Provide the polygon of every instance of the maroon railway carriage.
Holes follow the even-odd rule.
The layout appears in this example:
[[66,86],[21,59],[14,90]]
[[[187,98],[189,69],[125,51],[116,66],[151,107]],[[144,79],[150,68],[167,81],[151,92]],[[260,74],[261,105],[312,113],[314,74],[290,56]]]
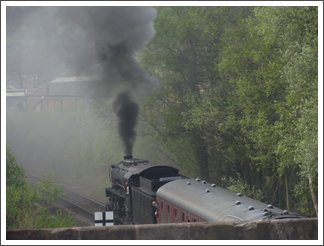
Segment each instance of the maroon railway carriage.
[[266,204],[262,202],[243,196],[240,193],[236,193],[198,179],[189,179],[183,178],[165,184],[158,189],[156,194],[156,198],[159,205],[159,215],[157,219],[157,223],[176,223],[199,222],[222,221],[244,221],[253,220],[293,218],[300,218],[301,216],[291,212],[274,207],[270,204]]

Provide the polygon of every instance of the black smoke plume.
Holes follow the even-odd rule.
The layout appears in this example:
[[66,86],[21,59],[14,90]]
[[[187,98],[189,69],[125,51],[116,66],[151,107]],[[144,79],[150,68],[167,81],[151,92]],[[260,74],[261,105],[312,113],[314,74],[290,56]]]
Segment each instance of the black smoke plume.
[[139,106],[131,100],[129,92],[133,92],[140,87],[148,92],[155,88],[158,82],[157,79],[150,77],[145,70],[141,69],[139,63],[135,58],[135,53],[145,49],[145,45],[152,39],[155,33],[153,22],[156,17],[156,10],[151,7],[136,6],[130,7],[111,6],[109,7],[60,7],[57,16],[70,32],[75,32],[75,26],[84,32],[84,38],[88,43],[79,54],[76,60],[76,65],[80,70],[95,63],[101,63],[97,66],[100,76],[100,81],[94,85],[93,91],[97,97],[110,96],[117,91],[124,91],[118,94],[113,104],[113,108],[119,119],[118,131],[123,142],[126,156],[131,155],[136,136],[134,128],[139,110]]
[[149,76],[145,70],[141,69],[139,62],[135,58],[136,53],[145,49],[145,45],[152,39],[155,33],[153,22],[156,17],[156,11],[153,7],[133,6],[99,6],[101,7],[93,6],[89,7],[60,7],[57,12],[56,16],[64,27],[66,31],[62,38],[68,37],[72,33],[81,37],[75,45],[80,51],[70,50],[74,48],[70,46],[69,52],[73,58],[74,64],[81,72],[99,62],[101,66],[96,66],[102,82],[94,88],[97,95],[112,95],[116,90],[120,90],[121,88],[134,89],[141,85],[150,86],[157,83],[156,79]]
[[124,148],[126,156],[131,156],[135,140],[136,140],[136,131],[134,130],[139,110],[139,105],[134,102],[130,99],[128,92],[120,92],[117,96],[113,104],[114,113],[115,112],[119,119],[118,126],[118,130],[119,134],[123,141]]

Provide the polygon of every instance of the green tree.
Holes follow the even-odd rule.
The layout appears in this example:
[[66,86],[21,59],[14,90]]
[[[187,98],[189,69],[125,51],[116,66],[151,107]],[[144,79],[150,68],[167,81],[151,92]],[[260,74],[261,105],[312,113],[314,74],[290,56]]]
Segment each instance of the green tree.
[[[291,204],[297,204],[300,199],[305,200],[310,193],[316,210],[317,204],[317,82],[317,7],[158,7],[158,17],[155,22],[156,35],[145,52],[140,55],[141,64],[153,75],[161,80],[161,89],[147,100],[142,115],[150,124],[155,131],[155,138],[165,146],[186,174],[200,175],[206,179],[212,178],[220,181],[224,174],[227,179],[240,172],[243,182],[257,190],[264,190],[264,199],[282,207],[284,201],[288,210]],[[306,178],[309,184],[309,192],[301,199],[301,193],[305,190],[296,191],[295,187],[300,187]]]
[[[280,175],[275,179],[280,184],[282,178],[285,186],[287,210],[289,207],[289,199],[293,199],[291,191],[295,185],[295,179],[303,180],[303,176],[309,178],[310,188],[316,211],[316,196],[312,184],[314,179],[316,183],[317,157],[317,57],[317,7],[256,7],[254,16],[243,20],[239,24],[228,30],[228,34],[224,38],[225,45],[221,54],[221,61],[217,66],[222,73],[224,78],[234,85],[235,89],[233,93],[235,100],[231,101],[242,113],[236,115],[242,130],[246,133],[249,157],[264,177],[271,175]],[[301,151],[301,146],[305,147],[312,146],[308,148],[307,155],[311,155],[315,158],[304,158],[306,153]],[[309,126],[310,133],[306,133],[304,128]],[[299,168],[305,172],[298,172],[299,177],[295,177]],[[271,191],[278,192],[274,185]],[[305,134],[311,135],[310,140]],[[264,179],[265,184],[269,183]]]
[[256,187],[263,187],[267,199],[272,200],[276,192],[275,187],[280,180],[276,175],[282,176],[285,173],[279,173],[278,166],[278,158],[281,158],[275,154],[279,134],[276,130],[276,123],[279,117],[276,113],[277,104],[283,100],[285,96],[285,81],[280,79],[278,75],[281,70],[283,65],[279,58],[279,53],[276,49],[276,42],[265,42],[266,36],[259,34],[260,23],[256,16],[252,15],[242,19],[235,25],[229,28],[223,38],[223,47],[217,65],[217,69],[221,73],[223,81],[232,84],[232,89],[228,99],[229,106],[227,110],[228,119],[225,126],[229,129],[235,129],[235,142],[239,142],[241,147],[242,156],[245,160],[244,164],[246,171],[250,171],[249,179],[244,176],[245,182],[256,185]]
[[[302,184],[305,178],[309,181],[309,187],[316,214],[318,213],[316,188],[318,167],[318,141],[317,143],[318,135],[318,67],[318,8],[313,6],[306,7],[266,7],[257,9],[256,13],[264,24],[262,26],[263,33],[270,33],[267,38],[277,41],[281,55],[280,57],[284,65],[281,75],[281,77],[287,81],[286,95],[286,100],[281,104],[278,110],[281,116],[281,121],[286,123],[278,124],[279,128],[278,131],[283,135],[278,145],[286,152],[290,152],[290,158],[300,169],[299,174]],[[309,195],[305,193],[306,198]]]
[[[207,180],[211,177],[211,172],[218,175],[217,168],[221,166],[225,167],[224,161],[228,160],[224,151],[225,147],[220,143],[228,141],[232,137],[220,131],[219,125],[225,119],[227,102],[226,96],[230,91],[226,84],[222,83],[218,72],[213,68],[220,49],[220,37],[224,34],[226,26],[231,25],[243,15],[249,15],[249,8],[198,7],[157,7],[158,16],[155,22],[156,35],[148,46],[148,50],[142,53],[140,57],[141,63],[151,74],[159,78],[161,82],[160,90],[148,99],[144,108],[145,116],[156,131],[156,137],[173,153],[182,170],[188,174],[200,175]],[[214,163],[215,158],[222,161]],[[212,113],[209,111],[211,105]]]

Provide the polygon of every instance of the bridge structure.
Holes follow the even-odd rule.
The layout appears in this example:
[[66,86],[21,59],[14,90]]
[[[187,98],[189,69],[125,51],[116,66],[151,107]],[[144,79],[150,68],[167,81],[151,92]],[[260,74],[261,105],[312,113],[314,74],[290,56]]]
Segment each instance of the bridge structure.
[[[69,228],[45,229],[23,230],[10,230],[6,231],[6,239],[9,240],[99,240],[318,240],[318,218],[307,218],[305,219],[264,220],[256,221],[232,222],[217,222],[195,223],[159,224],[135,225],[101,226],[77,227]],[[320,235],[322,242],[323,244],[323,235]]]

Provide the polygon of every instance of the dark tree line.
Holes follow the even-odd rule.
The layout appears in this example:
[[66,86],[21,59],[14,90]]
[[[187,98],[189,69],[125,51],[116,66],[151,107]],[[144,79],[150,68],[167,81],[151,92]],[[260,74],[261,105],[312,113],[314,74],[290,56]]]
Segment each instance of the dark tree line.
[[158,16],[155,22],[156,35],[149,44],[147,50],[139,55],[142,66],[161,81],[159,90],[148,98],[142,108],[142,117],[146,119],[154,129],[155,138],[172,153],[185,174],[219,182],[233,190],[245,190],[250,196],[275,204],[280,207],[301,212],[310,216],[317,215],[317,134],[318,110],[317,106],[318,64],[318,38],[317,7],[157,7]]

